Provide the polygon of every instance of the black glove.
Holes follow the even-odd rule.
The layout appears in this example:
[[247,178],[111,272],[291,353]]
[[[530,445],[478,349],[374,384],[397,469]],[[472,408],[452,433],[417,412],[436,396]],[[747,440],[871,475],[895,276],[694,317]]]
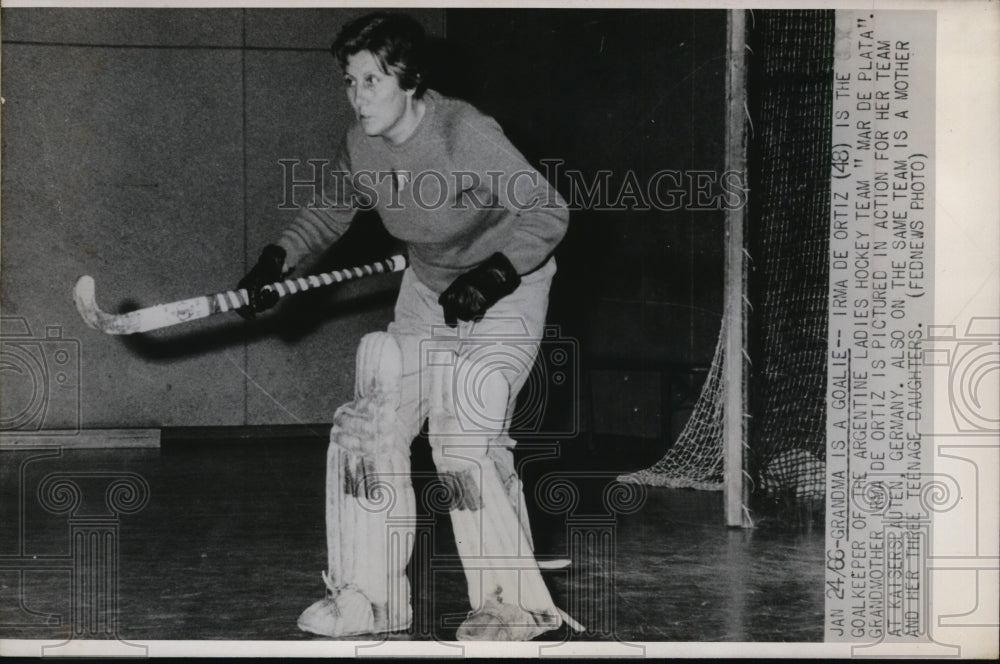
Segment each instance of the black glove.
[[274,244],[265,246],[257,263],[245,277],[238,284],[238,289],[246,289],[249,297],[249,305],[236,310],[242,317],[249,320],[255,318],[255,314],[273,307],[279,299],[279,295],[271,289],[261,290],[265,286],[278,281],[284,276],[283,270],[286,253],[284,249]]
[[481,320],[487,310],[504,297],[510,294],[520,285],[521,279],[507,257],[501,253],[495,253],[475,268],[459,276],[439,297],[439,304],[443,307],[445,320],[449,326],[456,327],[458,318],[464,321]]

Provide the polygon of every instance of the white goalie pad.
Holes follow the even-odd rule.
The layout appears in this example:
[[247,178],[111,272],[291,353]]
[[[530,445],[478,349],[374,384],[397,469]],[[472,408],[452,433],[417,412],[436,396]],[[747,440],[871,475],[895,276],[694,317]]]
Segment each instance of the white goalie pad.
[[415,502],[410,475],[409,449],[396,424],[396,411],[400,402],[402,359],[399,345],[389,333],[377,332],[363,336],[356,356],[355,399],[337,409],[331,429],[327,460],[326,522],[328,553],[328,597],[310,607],[300,618],[299,625],[304,630],[335,637],[407,629],[411,621],[410,592],[405,572],[414,538]]
[[356,359],[354,400],[339,407],[335,413],[331,430],[331,441],[346,451],[365,456],[370,456],[380,449],[384,450],[398,444],[396,440],[396,411],[399,406],[402,369],[402,358],[399,346],[390,334],[383,332],[375,332],[364,336],[359,346]]
[[492,441],[488,454],[493,461],[505,490],[508,500],[517,515],[520,526],[530,548],[534,551],[534,546],[522,484],[515,467],[512,449],[514,441],[505,437]]
[[[508,624],[512,639],[525,640],[559,627],[562,623],[561,613],[556,607],[544,582],[527,537],[492,459],[487,458],[468,474],[481,496],[481,507],[477,509],[452,509],[450,513],[458,551],[462,561],[468,586],[469,601],[474,612],[497,604],[517,608],[511,614],[518,617]],[[477,638],[462,630],[459,639]]]
[[[454,379],[464,373],[450,366],[434,366],[431,378],[429,434],[434,462],[448,494],[451,519],[468,586],[469,600],[474,613],[458,632],[459,640],[496,639],[525,640],[559,627],[567,616],[556,607],[544,582],[534,555],[520,481],[517,477],[510,448],[513,443],[506,435],[506,418],[510,396],[509,385],[502,373],[483,371],[476,385],[467,385]],[[492,427],[484,427],[482,423],[497,423]],[[463,375],[476,375],[471,370]]]

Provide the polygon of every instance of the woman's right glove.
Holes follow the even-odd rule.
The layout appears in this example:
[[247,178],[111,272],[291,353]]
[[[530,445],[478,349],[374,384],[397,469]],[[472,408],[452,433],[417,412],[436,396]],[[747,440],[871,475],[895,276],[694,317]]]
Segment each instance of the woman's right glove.
[[514,292],[521,283],[521,279],[516,270],[505,255],[498,252],[473,269],[458,276],[440,296],[438,302],[443,307],[444,317],[448,326],[457,327],[457,320],[470,321],[477,321],[483,318],[487,310],[504,297]]
[[238,289],[247,289],[249,304],[236,310],[244,319],[253,319],[257,313],[261,312],[273,307],[280,300],[278,293],[270,289],[264,289],[263,287],[280,280],[286,275],[283,271],[286,254],[285,250],[279,246],[271,244],[265,247],[257,263],[245,277],[238,283]]

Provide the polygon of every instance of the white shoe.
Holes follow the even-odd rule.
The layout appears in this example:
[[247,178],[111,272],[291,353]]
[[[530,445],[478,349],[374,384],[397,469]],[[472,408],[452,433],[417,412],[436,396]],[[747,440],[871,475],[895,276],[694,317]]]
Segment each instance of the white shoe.
[[311,633],[334,638],[375,633],[374,615],[371,604],[363,594],[356,590],[346,589],[335,595],[316,602],[307,608],[299,617],[297,623],[299,629]]
[[546,632],[559,628],[562,624],[561,616],[550,614],[534,614],[508,603],[487,601],[481,609],[471,612],[457,630],[456,639],[463,641],[525,641],[530,640]]
[[298,627],[303,631],[333,638],[338,638],[368,634],[383,634],[387,632],[404,631],[410,628],[412,617],[407,606],[407,616],[400,620],[388,620],[387,607],[374,605],[362,592],[352,585],[334,588],[324,571],[323,577],[329,591],[327,597],[312,604],[300,616],[297,622]]

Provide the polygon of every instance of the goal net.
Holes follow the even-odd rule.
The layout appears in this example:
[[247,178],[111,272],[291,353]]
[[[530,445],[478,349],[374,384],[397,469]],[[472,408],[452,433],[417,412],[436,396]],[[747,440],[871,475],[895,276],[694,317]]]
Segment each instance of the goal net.
[[834,11],[780,11],[751,12],[747,17],[747,166],[750,197],[744,220],[746,331],[743,343],[746,377],[745,404],[727,404],[723,387],[728,363],[744,359],[725,357],[725,335],[741,333],[725,319],[708,376],[685,429],[659,462],[647,469],[622,476],[620,480],[674,488],[721,489],[724,483],[723,420],[726,407],[742,408],[745,415],[743,473],[751,514],[780,523],[809,523],[821,516],[825,491],[827,306],[829,258],[830,149],[834,27]]

